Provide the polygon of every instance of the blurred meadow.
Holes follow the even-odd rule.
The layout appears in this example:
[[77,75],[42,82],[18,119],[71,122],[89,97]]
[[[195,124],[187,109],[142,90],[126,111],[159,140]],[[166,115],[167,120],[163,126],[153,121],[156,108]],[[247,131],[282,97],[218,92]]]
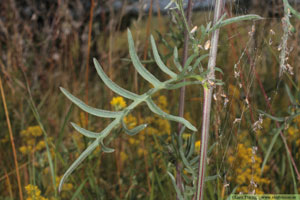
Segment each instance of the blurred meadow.
[[[173,60],[173,52],[176,45],[181,60],[183,45],[183,29],[175,15],[159,6],[159,0],[143,1],[126,0],[122,1],[108,0],[45,1],[10,0],[0,3],[0,75],[1,81],[0,120],[0,200],[19,199],[80,199],[176,199],[176,193],[168,172],[176,176],[176,163],[183,162],[175,156],[174,136],[178,131],[177,123],[160,118],[142,104],[123,120],[129,129],[146,122],[148,127],[134,136],[127,136],[121,128],[113,130],[105,143],[116,151],[105,154],[99,146],[78,167],[69,177],[59,193],[57,189],[60,179],[73,162],[91,143],[91,139],[80,134],[71,126],[70,121],[92,131],[99,132],[107,126],[110,120],[88,115],[64,96],[59,87],[63,87],[75,96],[91,106],[107,110],[121,110],[132,102],[119,96],[106,87],[97,74],[92,59],[97,59],[110,79],[130,91],[141,94],[152,87],[138,75],[130,60],[127,37],[127,28],[131,29],[137,53],[146,68],[160,80],[168,80],[167,76],[160,71],[155,63],[149,39],[151,34],[154,36],[160,55],[169,68],[178,73]],[[258,194],[294,194],[300,192],[300,91],[300,51],[299,47],[300,31],[300,19],[290,17],[293,28],[290,32],[288,40],[287,70],[279,78],[280,59],[283,37],[283,5],[281,0],[254,1],[227,2],[224,9],[228,17],[250,13],[262,16],[264,20],[239,22],[221,28],[216,66],[224,72],[216,72],[216,77],[224,82],[223,86],[215,86],[211,116],[210,136],[204,199],[225,199],[232,193],[249,193],[254,190]],[[199,157],[203,103],[203,88],[198,85],[186,86],[184,117],[199,130],[194,135],[186,129],[182,135],[183,145],[188,145],[192,138],[194,148],[191,156],[196,164]],[[153,96],[153,100],[165,112],[178,115],[180,90],[163,90]],[[200,26],[205,26],[213,19],[213,7],[197,8],[192,11],[191,28],[197,26],[195,37],[201,37]],[[182,176],[188,185],[189,171],[181,167]],[[209,37],[199,54],[209,52]],[[299,4],[290,2],[295,9],[299,11]],[[206,69],[208,58],[201,63]]]

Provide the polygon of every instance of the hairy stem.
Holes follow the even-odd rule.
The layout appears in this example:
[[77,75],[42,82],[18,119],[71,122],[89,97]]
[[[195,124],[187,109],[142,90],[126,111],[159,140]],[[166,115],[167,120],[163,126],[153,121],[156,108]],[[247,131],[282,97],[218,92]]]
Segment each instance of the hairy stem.
[[[213,87],[207,86],[209,87],[204,87],[204,101],[203,110],[202,129],[201,144],[199,166],[197,186],[196,196],[196,200],[203,200],[204,184],[205,175],[206,161],[207,153],[208,139],[210,119],[211,104],[213,89]],[[214,79],[215,77],[215,68],[217,53],[219,34],[219,29],[216,29],[212,34],[211,42],[211,46],[208,65],[208,70],[209,68],[210,72],[208,76],[209,79]],[[223,0],[216,0],[215,2],[214,17],[214,24],[218,21],[221,15],[222,10],[224,6]]]

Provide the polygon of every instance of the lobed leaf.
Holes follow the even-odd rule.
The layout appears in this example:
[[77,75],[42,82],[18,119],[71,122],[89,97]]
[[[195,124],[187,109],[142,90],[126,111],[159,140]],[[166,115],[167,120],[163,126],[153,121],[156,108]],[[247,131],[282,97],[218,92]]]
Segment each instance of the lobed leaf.
[[90,114],[98,117],[109,118],[115,118],[121,115],[123,113],[121,112],[116,112],[108,111],[100,109],[94,108],[85,104],[85,103],[76,97],[74,96],[65,89],[61,87],[60,88],[60,89],[65,96],[76,105],[80,108],[86,112]]
[[81,127],[76,124],[71,122],[71,124],[75,129],[77,131],[87,137],[92,138],[97,138],[101,136],[99,133],[93,132],[85,129]]
[[258,15],[252,14],[248,14],[250,15],[244,15],[230,18],[225,20],[221,20],[209,30],[209,32],[213,32],[215,30],[219,28],[230,24],[239,22],[249,20],[259,20],[264,19]]
[[136,53],[132,36],[131,32],[128,28],[128,35],[129,51],[132,62],[134,66],[137,71],[141,76],[155,87],[160,87],[162,84],[159,80],[152,75],[142,64],[139,59]]
[[113,91],[121,96],[122,96],[129,99],[134,100],[139,99],[140,97],[140,95],[133,93],[123,88],[122,88],[115,83],[106,75],[98,61],[94,58],[93,61],[98,74],[105,84]]
[[79,157],[75,160],[65,173],[62,178],[59,185],[58,190],[60,192],[65,181],[68,177],[79,165],[87,156],[91,154],[94,149],[98,146],[98,140],[96,139],[93,143],[84,150]]
[[160,57],[156,46],[155,41],[152,35],[151,36],[150,38],[151,42],[152,48],[154,56],[154,58],[157,64],[161,70],[170,76],[170,77],[175,78],[177,77],[177,74],[170,70],[163,62]]
[[150,110],[155,113],[161,116],[162,117],[172,121],[175,121],[181,123],[191,130],[193,131],[197,131],[197,130],[190,122],[185,119],[181,117],[176,116],[166,113],[162,110],[153,102],[151,98],[147,98],[146,102]]
[[104,130],[99,133],[99,137],[94,140],[80,155],[72,164],[64,174],[61,180],[58,189],[60,193],[63,184],[70,174],[78,167],[87,156],[91,154],[94,149],[100,144],[102,148],[103,151],[106,150],[105,152],[110,152],[114,151],[109,148],[105,147],[105,146],[103,143],[103,138],[107,136],[109,133],[119,122],[116,118],[115,120],[108,125]]
[[180,200],[184,200],[183,196],[182,196],[181,192],[176,184],[176,182],[174,176],[169,172],[167,172],[169,176],[171,179],[173,185],[177,194],[177,198]]
[[178,59],[178,51],[177,47],[175,47],[173,53],[173,61],[177,69],[181,72],[182,71],[182,67]]
[[103,137],[100,141],[100,143],[99,143],[101,147],[101,150],[106,153],[110,153],[114,152],[114,149],[108,147],[104,144]]
[[126,125],[122,119],[122,125],[125,132],[127,134],[131,136],[133,136],[137,134],[141,131],[147,127],[147,124],[142,124],[132,129],[128,129]]

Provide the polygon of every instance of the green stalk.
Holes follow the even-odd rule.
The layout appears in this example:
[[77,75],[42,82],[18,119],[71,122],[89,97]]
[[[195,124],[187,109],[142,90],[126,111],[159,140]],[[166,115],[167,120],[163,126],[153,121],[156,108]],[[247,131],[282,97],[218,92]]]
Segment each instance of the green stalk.
[[[205,173],[207,154],[207,149],[209,137],[210,111],[211,113],[211,104],[213,89],[213,87],[206,85],[204,88],[204,99],[203,112],[202,129],[201,144],[200,155],[199,166],[197,186],[196,196],[196,200],[203,200],[204,185],[205,177]],[[210,72],[208,76],[209,79],[215,79],[215,69],[217,53],[218,44],[219,36],[219,28],[213,31],[211,42],[211,46],[208,65]],[[224,5],[223,0],[215,0],[214,19],[214,26],[220,18]]]

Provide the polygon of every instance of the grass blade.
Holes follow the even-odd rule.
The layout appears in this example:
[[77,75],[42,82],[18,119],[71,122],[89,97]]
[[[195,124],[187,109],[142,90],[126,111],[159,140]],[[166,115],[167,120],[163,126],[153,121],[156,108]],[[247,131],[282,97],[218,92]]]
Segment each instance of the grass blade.
[[272,139],[266,154],[264,160],[262,164],[261,171],[261,175],[262,175],[264,168],[269,158],[273,147],[281,131],[284,129],[285,125],[284,123],[279,129],[278,128]]
[[85,182],[86,184],[87,179],[85,179],[76,190],[71,199],[71,200],[75,200],[78,195],[79,195],[81,191],[84,186]]

